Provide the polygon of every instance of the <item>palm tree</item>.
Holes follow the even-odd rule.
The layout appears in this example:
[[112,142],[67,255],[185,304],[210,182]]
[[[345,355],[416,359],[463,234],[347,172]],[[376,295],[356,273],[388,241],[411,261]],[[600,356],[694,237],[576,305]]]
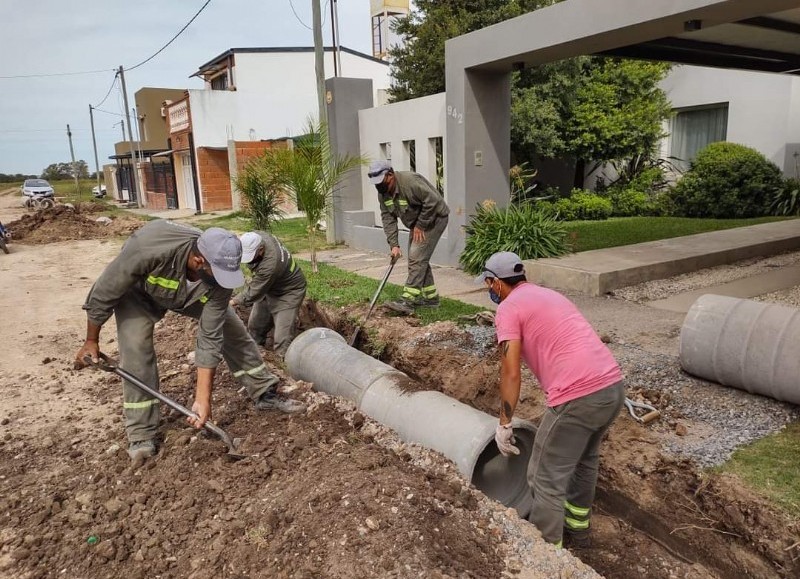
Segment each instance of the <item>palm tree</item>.
[[310,118],[306,125],[306,134],[296,140],[293,148],[283,153],[272,156],[277,166],[276,171],[285,190],[291,194],[298,206],[305,214],[311,256],[312,272],[317,274],[318,270],[316,255],[315,236],[319,221],[327,215],[333,201],[334,196],[346,174],[366,162],[362,156],[341,155],[335,154],[331,148],[326,125]]
[[285,213],[280,206],[285,198],[285,192],[281,181],[283,177],[276,173],[276,167],[280,167],[283,163],[275,163],[273,157],[286,154],[285,150],[267,150],[249,162],[237,175],[235,179],[235,187],[243,196],[246,202],[245,213],[250,217],[255,229],[269,231],[274,222],[284,217]]

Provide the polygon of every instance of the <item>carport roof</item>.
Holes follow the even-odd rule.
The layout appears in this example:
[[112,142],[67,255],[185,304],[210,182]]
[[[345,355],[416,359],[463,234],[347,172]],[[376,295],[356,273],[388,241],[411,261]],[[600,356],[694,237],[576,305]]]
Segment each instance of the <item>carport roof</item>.
[[743,19],[735,22],[707,26],[700,20],[686,21],[683,33],[601,52],[605,55],[666,61],[687,64],[793,74],[800,74],[800,9],[793,9],[768,15]]
[[566,0],[550,6],[448,41],[446,47],[448,66],[491,72],[502,72],[525,66],[537,65],[580,55],[594,54],[667,61],[684,64],[795,74],[800,73],[800,0]]

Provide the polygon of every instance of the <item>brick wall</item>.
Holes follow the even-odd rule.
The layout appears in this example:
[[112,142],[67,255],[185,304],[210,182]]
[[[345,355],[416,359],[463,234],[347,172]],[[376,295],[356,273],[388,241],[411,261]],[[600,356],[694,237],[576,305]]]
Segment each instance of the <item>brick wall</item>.
[[[289,141],[285,139],[279,140],[253,141],[237,141],[234,143],[236,155],[237,172],[242,170],[245,166],[255,158],[263,154],[264,151],[271,149],[287,149],[289,146]],[[296,203],[295,205],[287,194],[284,201],[281,206],[282,210],[287,213],[293,213],[297,211]],[[246,206],[246,199],[242,198],[242,205]]]
[[232,207],[230,176],[227,150],[217,150],[201,147],[197,149],[198,167],[198,179],[200,187],[202,200],[202,208],[204,212],[229,209]]

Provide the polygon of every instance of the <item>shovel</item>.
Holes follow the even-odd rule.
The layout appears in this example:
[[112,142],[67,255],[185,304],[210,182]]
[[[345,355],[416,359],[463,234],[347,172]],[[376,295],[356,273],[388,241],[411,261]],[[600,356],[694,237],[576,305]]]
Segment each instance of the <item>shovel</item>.
[[[642,424],[646,424],[660,417],[661,415],[660,411],[651,405],[625,398],[625,406],[627,407],[630,414],[633,419]],[[643,410],[647,412],[640,416],[637,410]]]
[[[101,352],[99,355],[100,361],[96,363],[92,361],[90,356],[84,357],[84,361],[88,364],[117,375],[151,396],[166,404],[173,409],[188,417],[197,418],[197,414],[158,391],[155,390],[127,371],[121,368],[110,358]],[[232,437],[225,431],[210,421],[206,421],[204,427],[223,441],[228,449],[227,456],[235,461],[246,457],[239,453],[238,448],[241,443],[241,439]]]
[[361,325],[356,327],[348,342],[349,346],[353,347],[356,341],[358,335],[362,327],[366,324],[372,313],[378,299],[390,276],[394,266],[397,261],[397,256],[392,255],[389,265],[372,299],[367,313]]

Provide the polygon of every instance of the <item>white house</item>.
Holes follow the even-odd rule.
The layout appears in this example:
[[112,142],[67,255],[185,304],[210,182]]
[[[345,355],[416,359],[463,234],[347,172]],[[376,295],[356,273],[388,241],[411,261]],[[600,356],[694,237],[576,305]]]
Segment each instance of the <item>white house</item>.
[[665,129],[670,135],[662,142],[661,157],[672,156],[689,163],[697,152],[711,142],[726,141],[747,145],[759,151],[781,168],[787,177],[797,177],[800,166],[800,78],[790,75],[690,66],[676,66],[661,84],[673,108],[674,114]]
[[[303,133],[308,119],[318,115],[314,51],[312,47],[259,47],[255,48],[232,48],[199,67],[195,74],[206,82],[204,89],[189,89],[184,99],[168,106],[171,151],[174,156],[179,206],[207,211],[239,207],[239,201],[231,182],[237,171],[252,156],[274,146],[291,146],[287,139]],[[372,79],[375,99],[390,86],[389,65],[381,60],[340,46],[340,73],[352,78]],[[325,48],[325,76],[333,76],[334,54],[332,48]]]

